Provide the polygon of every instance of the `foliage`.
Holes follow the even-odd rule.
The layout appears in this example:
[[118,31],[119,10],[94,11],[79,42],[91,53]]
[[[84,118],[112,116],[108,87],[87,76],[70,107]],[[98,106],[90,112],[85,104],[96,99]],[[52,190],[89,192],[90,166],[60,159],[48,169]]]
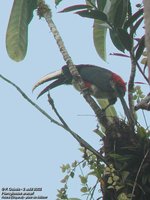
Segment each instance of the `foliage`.
[[33,1],[27,0],[14,0],[13,6],[11,12],[8,26],[7,30],[6,39],[6,46],[9,57],[16,61],[20,61],[23,60],[26,54],[27,49],[28,37],[28,26],[31,21],[33,17],[33,13],[34,9],[36,9],[38,0],[31,0]]
[[[94,19],[94,40],[95,46],[100,56],[105,59],[104,53],[104,49],[103,47],[103,51],[97,46],[104,46],[105,38],[104,30],[110,29],[109,30],[111,39],[113,43],[117,49],[124,52],[126,48],[130,53],[133,47],[136,49],[135,54],[137,55],[136,58],[140,58],[143,52],[144,48],[143,35],[142,37],[138,39],[138,44],[134,47],[133,46],[134,40],[135,42],[134,36],[138,28],[142,22],[143,20],[143,8],[140,7],[132,16],[130,2],[125,0],[115,1],[115,0],[111,3],[108,1],[103,1],[100,3],[101,1],[94,1],[94,3],[90,2],[92,1],[87,1],[89,7],[85,7],[88,5],[76,5],[66,8],[60,12],[66,12],[73,11],[77,9],[81,11],[75,12],[75,13],[83,17],[91,18]],[[97,31],[99,31],[99,38],[97,35]],[[96,31],[95,29],[96,26]]]
[[[74,161],[70,166],[70,164],[62,165],[61,168],[62,172],[66,174],[62,180],[60,181],[65,185],[59,190],[58,191],[58,196],[57,194],[58,199],[56,200],[65,199],[71,199],[73,198],[68,198],[67,191],[67,190],[70,186],[69,187],[69,182],[70,178],[73,179],[75,175],[77,170],[79,169],[80,172],[78,176],[81,184],[80,192],[85,196],[86,196],[86,199],[93,199],[95,194],[96,190],[99,190],[100,185],[100,181],[102,177],[104,170],[104,164],[99,161],[101,160],[97,160],[96,156],[95,156],[89,151],[84,148],[80,148],[81,153],[82,151],[83,156],[83,160],[79,162],[78,161]],[[88,179],[89,181],[90,176],[96,176],[97,178],[97,180],[94,186],[89,186]],[[88,167],[90,169],[85,176],[84,171],[88,171]]]

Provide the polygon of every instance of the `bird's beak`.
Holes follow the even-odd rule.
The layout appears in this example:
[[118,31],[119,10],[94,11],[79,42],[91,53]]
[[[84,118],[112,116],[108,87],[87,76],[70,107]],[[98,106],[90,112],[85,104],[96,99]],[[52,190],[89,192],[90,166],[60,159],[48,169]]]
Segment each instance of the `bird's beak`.
[[43,77],[36,83],[35,84],[32,90],[33,91],[39,86],[49,81],[54,80],[55,80],[55,81],[51,83],[45,88],[41,91],[37,97],[37,99],[45,93],[52,89],[65,83],[66,79],[63,74],[62,71],[63,70],[59,70],[55,72],[53,72],[51,73],[46,75]]
[[49,81],[60,78],[62,75],[62,70],[58,70],[58,71],[53,72],[46,75],[37,81],[33,87],[32,91],[33,91],[39,86]]

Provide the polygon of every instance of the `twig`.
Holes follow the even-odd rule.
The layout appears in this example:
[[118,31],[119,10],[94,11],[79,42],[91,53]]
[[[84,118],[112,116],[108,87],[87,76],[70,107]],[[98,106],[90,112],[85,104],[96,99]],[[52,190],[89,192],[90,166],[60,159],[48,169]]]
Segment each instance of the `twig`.
[[140,72],[144,78],[147,82],[149,85],[149,80],[148,79],[142,70],[139,64],[136,60],[136,58],[134,58],[139,71],[140,71]]
[[140,109],[150,111],[150,93],[136,105],[135,108],[136,111]]
[[82,138],[80,136],[70,129],[70,128],[61,116],[57,110],[54,104],[54,102],[52,98],[51,98],[49,94],[48,95],[48,101],[52,107],[52,108],[57,116],[60,120],[63,125],[64,125],[63,128],[71,134],[80,144],[80,145],[84,147],[93,153],[93,154],[107,165],[108,165],[105,158],[97,151],[88,143]]
[[136,176],[133,187],[131,195],[131,200],[133,199],[135,190],[137,183],[138,178],[141,170],[146,158],[148,155],[150,151],[150,150],[147,150],[147,151],[140,165],[137,173]]
[[[107,163],[104,157],[98,152],[90,145],[85,141],[77,134],[71,130],[65,122],[60,117],[60,115],[56,115],[61,119],[62,124],[55,120],[51,117],[50,117],[48,113],[47,113],[35,103],[20,89],[17,85],[0,74],[0,78],[1,78],[8,83],[17,89],[20,94],[32,105],[40,112],[52,122],[57,125],[63,128],[70,133],[71,133],[71,134],[81,145],[85,147],[90,151],[96,156],[100,159],[106,164],[107,164]],[[58,114],[57,110],[56,111]]]
[[40,107],[29,98],[16,84],[6,78],[0,74],[0,78],[1,78],[8,83],[17,89],[20,94],[31,104],[40,112],[52,122],[61,127],[63,127],[63,125],[55,120],[51,117],[50,117],[48,113],[47,113]]

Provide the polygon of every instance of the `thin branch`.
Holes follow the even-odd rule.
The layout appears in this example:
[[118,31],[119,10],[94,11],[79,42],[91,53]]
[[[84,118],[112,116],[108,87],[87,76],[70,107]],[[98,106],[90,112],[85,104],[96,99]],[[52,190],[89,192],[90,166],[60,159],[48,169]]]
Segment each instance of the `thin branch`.
[[82,138],[80,136],[70,129],[70,128],[59,113],[56,108],[53,100],[48,93],[48,100],[53,109],[55,113],[62,123],[64,125],[63,128],[71,134],[80,144],[82,146],[92,152],[93,154],[107,165],[109,164],[107,163],[105,158],[97,151],[88,143]]
[[64,125],[65,129],[70,129],[66,122],[64,120],[59,113],[56,108],[53,100],[49,93],[48,94],[48,101],[54,111],[56,115],[62,123]]
[[149,80],[148,79],[142,70],[138,62],[138,60],[137,62],[135,57],[134,59],[135,61],[138,68],[138,69],[144,78],[147,82],[149,85]]
[[149,78],[148,76],[149,83],[150,85],[150,4],[149,0],[145,0],[143,1],[144,5],[144,14],[145,30],[145,43],[147,51],[148,63],[148,70]]
[[136,176],[133,187],[131,195],[131,200],[133,199],[135,190],[137,183],[138,178],[141,170],[146,158],[148,155],[150,151],[150,150],[147,150],[147,151],[140,165],[137,173]]
[[135,108],[136,111],[140,109],[150,111],[150,93],[136,105]]
[[0,78],[1,78],[8,83],[17,89],[18,91],[23,97],[24,98],[40,112],[46,117],[53,123],[63,128],[71,134],[81,145],[85,147],[100,159],[106,164],[107,164],[104,157],[98,152],[90,145],[83,139],[77,134],[70,129],[66,123],[62,119],[58,113],[55,107],[52,107],[55,109],[55,113],[57,113],[57,115],[62,123],[62,124],[55,120],[51,117],[50,117],[48,113],[47,113],[40,107],[29,98],[17,85],[0,74]]
[[57,125],[63,128],[63,124],[60,123],[55,120],[51,117],[50,117],[48,113],[47,113],[40,107],[29,98],[16,84],[6,78],[0,74],[0,78],[1,78],[8,83],[17,89],[18,91],[23,97],[24,98],[32,105],[40,112],[47,118],[52,122]]

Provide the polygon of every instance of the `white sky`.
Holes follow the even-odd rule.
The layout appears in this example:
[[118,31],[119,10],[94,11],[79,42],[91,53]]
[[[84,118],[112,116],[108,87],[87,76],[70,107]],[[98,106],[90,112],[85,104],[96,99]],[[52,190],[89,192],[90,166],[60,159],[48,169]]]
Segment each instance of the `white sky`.
[[[49,121],[25,100],[22,97],[14,88],[2,80],[0,80],[0,110],[1,112],[0,117],[1,125],[0,138],[1,142],[0,149],[1,166],[0,175],[0,188],[5,187],[43,187],[42,194],[47,196],[51,199],[56,199],[57,190],[62,186],[59,181],[64,177],[59,167],[64,163],[71,163],[76,159],[81,160],[80,152],[78,151],[79,145],[69,134]],[[6,53],[5,44],[5,37],[7,25],[13,0],[0,1],[1,14],[0,23],[0,43],[1,47],[0,54],[0,73],[15,83],[34,101],[54,117],[53,113],[47,102],[46,94],[37,101],[36,96],[39,90],[32,94],[32,88],[34,84],[39,78],[48,73],[58,69],[65,64],[54,40],[44,19],[39,20],[36,14],[29,27],[29,38],[28,51],[25,59],[21,62],[17,63],[11,60]],[[108,38],[108,60],[106,64],[101,60],[94,49],[92,37],[92,20],[82,18],[71,13],[63,14],[58,13],[52,4],[54,20],[57,26],[67,48],[75,64],[86,63],[103,66],[109,68],[113,71],[118,73],[123,77],[125,81],[128,81],[130,70],[130,62],[128,59],[109,56],[109,53],[116,51],[110,43]],[[97,122],[95,117],[77,116],[83,114],[88,115],[93,113],[80,94],[74,90],[71,86],[63,86],[53,90],[51,94],[59,111],[70,126],[75,131],[96,148],[99,148],[99,137],[92,132],[96,128]],[[72,182],[71,196],[78,197],[80,185]],[[118,101],[116,108],[119,113],[123,114]],[[60,10],[68,4],[69,0],[63,5],[62,3]],[[83,3],[83,1],[74,1],[74,4]],[[145,91],[148,91],[148,86],[143,86]],[[137,81],[141,80],[139,75]]]

